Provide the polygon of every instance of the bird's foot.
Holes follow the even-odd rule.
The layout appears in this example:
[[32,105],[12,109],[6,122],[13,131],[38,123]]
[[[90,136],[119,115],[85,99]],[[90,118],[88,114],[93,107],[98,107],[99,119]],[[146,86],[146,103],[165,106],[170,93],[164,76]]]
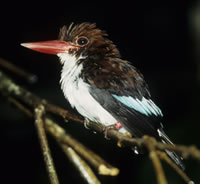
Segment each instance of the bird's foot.
[[114,129],[119,129],[123,127],[121,123],[120,122],[116,122],[113,126],[116,128]]
[[104,130],[104,134],[106,139],[110,139],[108,137],[108,130],[111,129],[120,130],[118,129],[122,128],[122,124],[120,122],[116,122],[115,124],[107,126]]

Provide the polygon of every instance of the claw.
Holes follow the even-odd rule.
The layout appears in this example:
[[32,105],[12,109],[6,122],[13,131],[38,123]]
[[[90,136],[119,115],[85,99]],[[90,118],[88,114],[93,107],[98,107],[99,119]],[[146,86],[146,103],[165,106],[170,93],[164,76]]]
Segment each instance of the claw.
[[[128,137],[132,137],[131,133],[127,131],[127,133],[126,131],[123,135]],[[117,145],[117,146],[121,148],[122,146],[122,144],[120,140],[118,140]]]
[[110,140],[110,138],[106,135],[108,134],[108,130],[114,128],[112,124],[111,126],[107,126],[104,130],[104,135],[105,139]]
[[109,129],[113,129],[118,130],[122,128],[122,124],[119,122],[117,122],[114,124],[106,127],[104,131],[105,138],[109,140],[108,136],[107,135]]
[[117,142],[117,146],[121,148],[122,146],[121,141],[119,139]]
[[84,126],[86,129],[90,129],[87,125],[90,121],[91,120],[85,119],[84,122]]

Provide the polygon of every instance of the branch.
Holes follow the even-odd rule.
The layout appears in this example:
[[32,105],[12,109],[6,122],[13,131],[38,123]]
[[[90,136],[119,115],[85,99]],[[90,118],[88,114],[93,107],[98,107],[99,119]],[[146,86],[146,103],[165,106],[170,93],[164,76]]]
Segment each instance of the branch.
[[[97,178],[93,172],[90,168],[88,164],[82,159],[79,156],[72,148],[67,145],[70,141],[71,143],[71,139],[73,139],[74,146],[78,144],[80,146],[79,151],[78,153],[81,154],[82,152],[86,152],[87,153],[87,150],[82,150],[82,147],[80,143],[74,139],[68,134],[65,132],[66,131],[51,119],[47,117],[44,117],[44,122],[46,130],[54,137],[56,138],[56,140],[62,148],[63,150],[66,154],[69,159],[73,164],[79,171],[81,175],[88,184],[98,184],[100,183]],[[9,98],[9,101],[30,117],[34,116],[33,115],[32,113],[21,104],[17,101],[11,98]],[[91,155],[87,158],[85,159],[90,162],[92,161],[90,161],[93,157],[93,155]],[[91,151],[89,150],[88,150],[89,153]],[[110,167],[113,169],[115,168]],[[98,164],[101,165],[101,163]],[[106,174],[109,175],[109,173]]]
[[53,162],[53,160],[50,152],[46,135],[44,128],[44,122],[42,117],[44,113],[44,107],[41,105],[36,108],[35,109],[35,124],[37,129],[38,135],[40,141],[41,147],[43,154],[44,159],[46,164],[46,166],[49,176],[51,183],[52,184],[59,184],[59,183],[55,169]]
[[[66,133],[65,130],[56,123],[51,119],[47,117],[44,117],[44,122],[46,130],[54,137],[56,138],[56,140],[62,148],[70,160],[79,171],[81,175],[87,183],[92,184],[98,184],[100,183],[95,175],[86,162],[77,155],[80,154],[81,155],[86,155],[85,159],[91,163],[91,165],[92,165],[98,169],[98,172],[103,175],[111,175],[115,176],[119,173],[118,169],[113,167],[107,163],[97,155],[85,147],[76,140]],[[17,108],[24,112],[24,113],[30,117],[33,117],[33,115],[31,111],[30,111],[24,106],[16,100],[11,97],[8,98],[8,99],[10,103],[14,104]],[[78,154],[74,151],[73,150],[72,148],[68,146],[68,144],[78,148],[77,150]]]
[[160,159],[164,160],[169,165],[183,178],[183,181],[184,179],[186,183],[190,184],[194,184],[193,180],[192,182],[191,179],[182,171],[184,170],[182,170],[170,159],[169,158],[166,154],[165,152],[157,151],[157,155],[158,155]]
[[144,144],[145,144],[149,152],[149,156],[152,161],[156,174],[157,173],[156,177],[157,175],[157,182],[160,184],[167,184],[167,182],[162,166],[159,158],[156,152],[156,150],[154,144],[151,143],[153,142],[149,142],[153,140],[148,138],[150,137],[144,136],[143,139],[144,137],[143,141],[144,139]]
[[[192,159],[200,160],[200,151],[195,145],[187,146],[174,144],[172,145],[166,144],[156,141],[153,137],[147,136],[145,136],[141,138],[135,138],[127,136],[125,136],[121,133],[116,130],[112,129],[108,129],[107,133],[108,137],[120,142],[121,145],[126,146],[132,147],[137,146],[141,148],[144,146],[145,148],[146,146],[146,141],[147,137],[154,140],[154,141],[150,143],[157,149],[155,150],[159,150],[163,151],[167,149],[168,150],[174,151],[180,154],[183,158],[187,159],[190,157],[194,158]],[[87,122],[87,127],[99,132],[103,132],[105,129],[105,127],[101,125],[94,122]]]
[[45,124],[48,132],[53,136],[60,142],[65,143],[72,148],[80,155],[89,162],[92,166],[96,168],[99,174],[105,175],[109,175],[114,176],[118,175],[119,171],[118,169],[114,167],[109,164],[104,160],[93,152],[80,143],[75,139],[68,133],[62,128],[57,124],[55,123],[50,119],[46,118],[45,120]]
[[37,76],[22,69],[18,67],[13,64],[2,58],[0,58],[0,66],[1,66],[6,69],[10,71],[11,72],[12,72],[18,76],[19,76],[26,80],[27,82],[32,83],[36,83],[37,81]]
[[100,184],[100,182],[95,175],[92,170],[84,160],[82,159],[81,158],[73,149],[65,144],[63,144],[60,142],[59,144],[67,156],[74,165],[79,171],[81,174],[81,175],[87,183],[92,184]]

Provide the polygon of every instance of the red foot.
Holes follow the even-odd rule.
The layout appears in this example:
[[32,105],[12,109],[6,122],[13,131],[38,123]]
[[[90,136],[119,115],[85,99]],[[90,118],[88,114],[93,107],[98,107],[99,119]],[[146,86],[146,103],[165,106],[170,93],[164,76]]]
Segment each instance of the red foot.
[[107,126],[104,131],[105,138],[108,139],[108,138],[107,134],[108,130],[113,128],[119,130],[121,127],[122,129],[122,124],[119,122],[117,122],[113,125]]
[[114,125],[114,127],[116,127],[118,129],[122,128],[122,124],[120,122],[116,122]]

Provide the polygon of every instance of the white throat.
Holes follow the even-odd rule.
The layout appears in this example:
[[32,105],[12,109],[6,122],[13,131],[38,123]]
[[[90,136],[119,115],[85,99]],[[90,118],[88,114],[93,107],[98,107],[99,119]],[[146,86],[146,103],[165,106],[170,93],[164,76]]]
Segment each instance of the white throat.
[[79,59],[80,58],[76,58],[75,55],[70,55],[66,53],[59,53],[58,56],[60,59],[60,61],[63,66],[61,73],[61,78],[60,83],[61,81],[61,87],[63,87],[64,83],[71,81],[72,82],[77,79],[77,78],[80,74],[82,69],[82,64],[78,65],[77,62]]
[[60,61],[63,65],[63,67],[61,73],[61,77],[60,81],[61,85],[61,89],[63,90],[64,95],[70,103],[72,107],[74,107],[76,102],[74,101],[73,96],[75,90],[79,90],[77,88],[78,83],[80,79],[80,77],[79,76],[83,67],[82,64],[77,65],[78,59],[74,56],[76,55],[70,55],[66,53],[61,53],[57,55],[60,59]]

